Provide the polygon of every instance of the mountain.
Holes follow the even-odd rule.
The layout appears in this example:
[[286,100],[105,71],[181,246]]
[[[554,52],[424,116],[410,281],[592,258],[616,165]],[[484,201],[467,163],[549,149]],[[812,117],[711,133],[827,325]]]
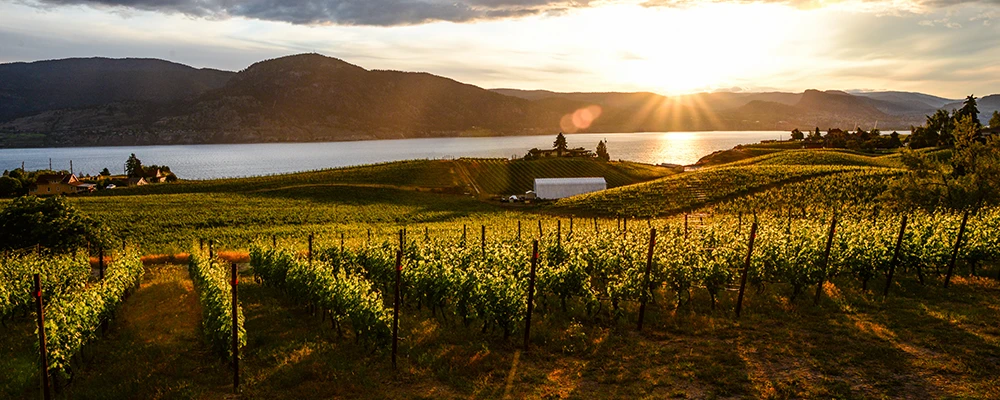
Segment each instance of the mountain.
[[[977,105],[979,112],[978,118],[982,124],[988,124],[989,121],[994,111],[1000,111],[1000,94],[993,94],[976,99]],[[964,100],[957,101],[947,104],[940,108],[950,111],[959,109],[962,107]]]
[[55,146],[85,143],[97,145],[357,140],[395,138],[532,134],[558,131],[560,118],[579,104],[542,105],[518,98],[506,96],[446,78],[424,73],[370,70],[337,59],[316,54],[303,54],[258,62],[228,79],[225,85],[190,98],[165,104],[148,101],[120,101],[92,107],[55,110],[17,119],[0,126],[0,132],[6,132],[6,146],[30,145],[21,139],[38,141],[38,132],[45,133],[41,145]]
[[591,103],[608,107],[592,129],[614,131],[709,130],[781,130],[841,127],[847,129],[878,126],[891,129],[904,129],[923,122],[926,114],[933,113],[935,108],[927,106],[917,107],[886,100],[855,95],[841,91],[808,90],[802,93],[767,92],[763,93],[726,92],[700,93],[668,97],[650,93],[562,93],[546,91],[528,91],[512,89],[493,89],[497,92],[536,101],[548,101],[560,99]]
[[95,106],[116,102],[131,101],[157,103],[168,103],[189,98],[223,86],[235,73],[208,69],[197,69],[187,66],[162,60],[141,59],[75,58],[61,60],[0,64],[0,121],[6,121],[21,117],[54,110]]
[[771,101],[790,105],[799,101],[802,94],[774,92],[748,93],[719,92],[709,93],[699,93],[668,97],[648,92],[627,93],[619,92],[591,93],[582,92],[572,93],[563,93],[541,90],[491,89],[495,92],[510,96],[518,97],[530,100],[536,100],[558,98],[607,106],[633,109],[663,104],[672,107],[696,107],[717,110],[733,109],[747,104],[754,100]]
[[[901,129],[920,124],[944,99],[918,93],[886,92],[855,94],[839,91],[808,90],[801,93],[769,93],[723,92],[665,96],[654,93],[567,93],[505,89],[488,90],[429,73],[371,70],[319,54],[302,54],[258,62],[237,73],[193,68],[161,60],[133,59],[76,59],[0,65],[0,147],[35,147],[89,145],[129,145],[359,140],[396,138],[549,134],[556,132],[627,132],[658,131],[830,129],[879,126],[882,130]],[[991,95],[980,102],[986,106],[996,100]]]

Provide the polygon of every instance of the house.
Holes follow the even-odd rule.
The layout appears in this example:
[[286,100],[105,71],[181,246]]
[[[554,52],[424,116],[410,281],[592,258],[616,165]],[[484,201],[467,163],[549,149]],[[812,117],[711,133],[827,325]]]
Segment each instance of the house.
[[162,173],[161,169],[154,169],[156,170],[146,172],[148,173],[144,177],[145,183],[162,183],[166,181],[166,175]]
[[537,198],[542,199],[557,199],[587,193],[605,190],[607,186],[605,178],[601,177],[583,177],[579,178],[538,178],[534,180],[534,191]]
[[149,183],[142,177],[131,177],[129,178],[128,179],[128,186],[139,186],[146,185]]
[[529,156],[533,158],[563,157],[593,157],[594,153],[592,151],[582,148],[578,148],[561,150],[557,149],[548,149],[540,150],[536,148],[529,150]]
[[996,135],[1000,135],[1000,127],[990,127],[988,128],[982,128],[981,131],[981,135],[985,138],[987,138]]
[[74,174],[43,174],[38,176],[35,183],[29,187],[29,194],[39,196],[81,193],[90,192],[95,190],[95,185],[80,182]]

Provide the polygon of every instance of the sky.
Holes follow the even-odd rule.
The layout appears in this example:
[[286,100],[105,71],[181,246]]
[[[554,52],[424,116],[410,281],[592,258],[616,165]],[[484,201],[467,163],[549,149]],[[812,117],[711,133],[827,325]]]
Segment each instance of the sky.
[[92,56],[161,58],[197,67],[239,71],[260,60],[313,51],[371,69],[424,71],[487,88],[544,89],[558,91],[649,91],[670,95],[707,91],[897,90],[922,92],[949,98],[1000,93],[1000,0],[543,0],[0,0],[0,63]]

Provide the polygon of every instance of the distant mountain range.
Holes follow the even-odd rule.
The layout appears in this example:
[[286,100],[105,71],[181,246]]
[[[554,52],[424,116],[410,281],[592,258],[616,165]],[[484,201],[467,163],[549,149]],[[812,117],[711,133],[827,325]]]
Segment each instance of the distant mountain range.
[[[503,89],[488,90],[427,73],[369,70],[336,59],[312,53],[257,62],[241,72],[198,69],[162,60],[89,58],[0,64],[0,147],[220,143],[359,140],[394,138],[546,134],[561,131],[610,132],[718,130],[775,130],[871,127],[877,123],[880,129],[906,129],[924,122],[925,116],[940,108],[960,108],[961,101],[918,93],[896,92],[848,92],[808,90],[802,93],[702,93],[672,97],[649,93],[565,93]],[[598,117],[586,128],[566,123],[581,108]],[[1000,95],[983,97],[979,104],[986,121],[994,109],[1000,109]]]

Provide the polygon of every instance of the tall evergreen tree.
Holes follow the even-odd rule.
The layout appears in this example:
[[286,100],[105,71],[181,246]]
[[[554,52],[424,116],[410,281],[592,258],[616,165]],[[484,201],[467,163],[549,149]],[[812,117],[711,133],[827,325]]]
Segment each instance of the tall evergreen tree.
[[994,111],[990,120],[989,123],[990,128],[1000,128],[1000,112],[996,111]]
[[954,120],[957,121],[964,117],[968,117],[971,118],[972,123],[978,127],[981,127],[981,124],[978,118],[979,111],[977,107],[976,99],[973,95],[969,95],[963,103],[962,108],[957,111],[954,116]]
[[596,153],[598,158],[604,161],[610,161],[610,156],[607,150],[606,142],[602,139],[597,146]]
[[125,169],[128,177],[137,177],[142,176],[143,172],[142,162],[138,159],[134,153],[132,153],[126,162]]
[[561,153],[563,151],[567,150],[568,146],[566,139],[563,133],[561,131],[557,136],[556,140],[554,142],[554,148]]

